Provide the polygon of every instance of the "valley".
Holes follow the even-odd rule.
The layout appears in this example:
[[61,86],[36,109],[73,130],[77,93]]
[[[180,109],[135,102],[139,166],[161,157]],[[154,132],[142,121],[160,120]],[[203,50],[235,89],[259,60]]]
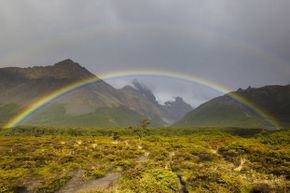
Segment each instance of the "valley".
[[[151,90],[136,79],[129,85],[117,89],[99,78],[74,61],[68,59],[49,66],[25,68],[0,68],[0,193],[147,193],[197,193],[201,192],[246,193],[287,193],[290,189],[289,179],[290,157],[289,106],[290,92],[289,85],[281,86],[268,86],[256,88],[239,89],[214,98],[194,108],[179,96],[161,105]],[[95,81],[86,83],[90,79]]]

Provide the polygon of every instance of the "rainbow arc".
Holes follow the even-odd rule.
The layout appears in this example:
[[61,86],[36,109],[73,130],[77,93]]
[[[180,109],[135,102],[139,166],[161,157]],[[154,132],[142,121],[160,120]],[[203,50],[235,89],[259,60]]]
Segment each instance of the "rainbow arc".
[[235,93],[231,92],[231,90],[223,86],[214,83],[205,79],[196,76],[188,75],[183,73],[166,71],[158,70],[125,70],[127,71],[122,71],[104,74],[99,76],[95,78],[91,78],[79,81],[66,86],[52,92],[38,100],[32,103],[19,113],[11,118],[4,127],[7,128],[12,128],[17,126],[32,115],[34,113],[44,107],[52,101],[73,91],[87,85],[95,83],[96,81],[105,80],[109,80],[115,78],[128,77],[132,76],[136,77],[141,76],[164,77],[177,79],[179,80],[188,81],[200,84],[211,88],[221,92],[227,94],[242,104],[251,109],[266,120],[272,125],[276,128],[280,128],[280,124],[275,120],[275,118],[268,113],[264,111],[259,107],[255,104],[241,96]]

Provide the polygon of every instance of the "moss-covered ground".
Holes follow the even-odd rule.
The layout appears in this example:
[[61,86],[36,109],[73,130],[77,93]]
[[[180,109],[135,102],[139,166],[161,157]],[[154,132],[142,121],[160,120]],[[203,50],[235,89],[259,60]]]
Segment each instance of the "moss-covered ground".
[[0,137],[0,192],[33,192],[42,193],[55,192],[71,180],[77,171],[83,171],[83,179],[100,179],[110,172],[121,173],[121,177],[105,189],[95,188],[94,192],[122,192],[127,193],[134,192],[147,193],[145,192],[159,193],[182,192],[245,192],[289,192],[290,166],[290,130],[271,132],[259,131],[250,136],[236,135],[232,132],[226,131],[218,132],[202,131],[183,134],[175,134],[165,135],[165,131],[161,132],[156,130],[148,133],[141,138],[127,132],[112,132],[108,135],[94,135],[76,136],[60,134],[40,134],[36,132],[27,133],[3,131]]

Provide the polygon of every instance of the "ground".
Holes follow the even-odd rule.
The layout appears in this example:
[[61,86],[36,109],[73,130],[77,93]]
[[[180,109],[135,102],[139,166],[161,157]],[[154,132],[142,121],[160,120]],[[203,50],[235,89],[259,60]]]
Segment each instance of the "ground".
[[155,134],[141,138],[132,135],[92,136],[36,135],[21,136],[0,136],[0,192],[34,192],[41,193],[56,192],[60,193],[67,192],[141,192],[163,193],[178,192],[283,192],[288,192],[290,187],[289,181],[290,167],[290,134],[289,130],[270,133],[259,133],[249,137],[243,137],[224,132],[200,132],[187,135],[173,135],[167,136]]

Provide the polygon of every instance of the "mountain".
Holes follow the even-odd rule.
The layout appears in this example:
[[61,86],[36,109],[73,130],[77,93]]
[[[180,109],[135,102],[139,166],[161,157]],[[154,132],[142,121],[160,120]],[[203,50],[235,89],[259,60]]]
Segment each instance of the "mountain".
[[6,103],[15,102],[22,105],[30,103],[31,101],[46,95],[56,89],[75,82],[89,78],[96,77],[94,75],[78,64],[69,59],[58,63],[52,66],[43,67],[21,68],[14,67],[2,68],[0,70],[0,103]]
[[[240,103],[235,100],[227,94],[213,99],[201,105],[187,114],[179,121],[172,126],[177,127],[204,126],[222,126],[245,127],[272,127],[266,120],[259,116],[252,110],[246,107]],[[290,85],[282,86],[277,86],[267,86],[259,88],[255,88],[239,89],[231,94],[236,94],[245,98],[255,104],[264,111],[269,113],[273,117],[284,127],[290,127]]]
[[[151,90],[135,80],[132,86],[126,86],[120,89],[116,89],[102,80],[77,63],[69,59],[65,60],[50,66],[40,67],[19,68],[15,67],[4,68],[0,68],[0,125],[4,125],[11,117],[18,113],[28,105],[46,96],[54,91],[76,82],[92,78],[96,78],[96,82],[73,91],[59,98],[35,113],[26,120],[23,124],[28,125],[40,125],[64,127],[126,127],[132,125],[137,125],[142,119],[147,118],[151,119],[152,126],[165,126],[172,122],[177,120],[192,109],[188,109],[189,105],[184,102],[183,106],[179,107],[179,113],[173,113],[174,109],[167,109],[162,105],[159,104]],[[182,107],[188,105],[183,111]]]
[[42,67],[39,66],[26,68],[11,67],[5,68],[0,68],[0,125],[4,124],[13,116],[18,113],[28,105],[34,101],[36,101],[52,92],[53,91],[75,82],[88,78],[95,77],[94,75],[78,64],[73,62],[72,60],[67,59],[52,66]]
[[[169,101],[165,102],[163,106],[161,107],[164,112],[166,112],[167,116],[167,122],[169,122],[172,120],[180,120],[182,117],[184,115],[194,109],[188,104],[180,97],[176,97],[174,101]],[[173,123],[172,121],[171,123]]]

